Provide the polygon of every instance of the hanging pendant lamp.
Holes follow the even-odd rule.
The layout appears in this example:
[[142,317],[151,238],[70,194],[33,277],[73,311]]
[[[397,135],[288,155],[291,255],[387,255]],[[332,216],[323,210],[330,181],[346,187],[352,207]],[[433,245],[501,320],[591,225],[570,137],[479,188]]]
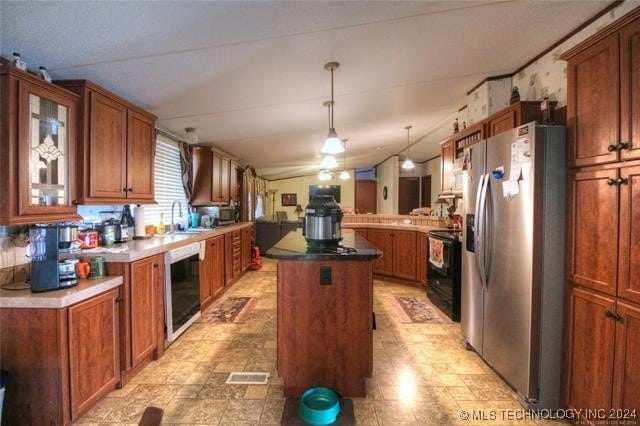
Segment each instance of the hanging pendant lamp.
[[330,155],[326,155],[323,159],[320,165],[323,169],[333,169],[338,167],[338,164],[334,156]]
[[332,176],[328,171],[324,170],[323,170],[319,173],[318,178],[318,179],[322,181],[326,181],[331,180]]
[[407,156],[401,167],[402,169],[407,170],[411,170],[415,168],[414,164],[411,160],[409,156],[410,143],[409,134],[410,130],[413,126],[406,126],[405,128],[407,131]]
[[[330,62],[324,65],[324,69],[331,72],[331,100],[328,104],[329,112],[329,129],[327,138],[321,150],[322,153],[327,154],[336,154],[344,152],[344,147],[338,137],[334,125],[334,94],[333,73],[339,66],[339,62]],[[325,106],[327,106],[327,102],[325,102]]]
[[343,169],[338,177],[342,180],[349,180],[351,177],[349,173],[346,168],[346,143],[349,139],[342,139],[343,147],[344,145],[343,162]]

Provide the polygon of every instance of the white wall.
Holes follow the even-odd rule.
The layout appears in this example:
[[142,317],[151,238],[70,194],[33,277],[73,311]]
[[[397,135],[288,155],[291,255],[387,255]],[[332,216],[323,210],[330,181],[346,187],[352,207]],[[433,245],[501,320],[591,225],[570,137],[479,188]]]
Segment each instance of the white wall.
[[[397,214],[398,210],[398,202],[397,200],[399,188],[399,156],[393,156],[377,166],[377,210],[378,214]],[[387,198],[385,201],[383,195],[383,189],[386,185],[387,189]]]
[[[441,157],[437,157],[424,163],[423,168],[423,176],[431,175],[431,208],[435,208],[438,195],[441,191]],[[426,205],[423,201],[423,206]]]
[[[283,193],[293,193],[297,194],[297,203],[301,205],[303,210],[309,201],[309,185],[341,185],[340,194],[341,200],[339,205],[343,208],[353,208],[355,204],[354,180],[355,170],[349,170],[351,176],[351,180],[341,180],[336,177],[328,181],[320,181],[315,175],[269,181],[267,183],[267,189],[277,189],[278,191],[275,196],[275,211],[286,211],[289,220],[294,220],[298,217],[295,211],[295,206],[289,207],[282,207],[281,202]],[[272,200],[270,197],[264,207],[267,218],[272,216]]]

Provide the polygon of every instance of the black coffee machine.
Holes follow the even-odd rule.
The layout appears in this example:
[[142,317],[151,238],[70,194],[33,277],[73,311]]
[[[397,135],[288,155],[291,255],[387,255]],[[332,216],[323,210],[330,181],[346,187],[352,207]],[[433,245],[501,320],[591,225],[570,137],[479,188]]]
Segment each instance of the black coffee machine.
[[72,264],[64,264],[62,268],[59,262],[59,249],[68,247],[69,242],[65,241],[61,241],[60,235],[61,227],[54,225],[47,225],[45,226],[37,226],[30,229],[29,246],[29,254],[31,258],[31,272],[30,283],[32,292],[41,292],[76,286],[77,282],[76,274]]

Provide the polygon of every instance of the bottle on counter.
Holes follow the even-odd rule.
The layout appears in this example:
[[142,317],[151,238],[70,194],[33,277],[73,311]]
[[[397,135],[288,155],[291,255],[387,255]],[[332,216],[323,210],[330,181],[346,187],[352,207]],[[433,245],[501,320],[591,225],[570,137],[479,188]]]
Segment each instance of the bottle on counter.
[[165,233],[164,214],[165,213],[160,213],[160,220],[157,227],[157,234],[159,234],[160,235]]

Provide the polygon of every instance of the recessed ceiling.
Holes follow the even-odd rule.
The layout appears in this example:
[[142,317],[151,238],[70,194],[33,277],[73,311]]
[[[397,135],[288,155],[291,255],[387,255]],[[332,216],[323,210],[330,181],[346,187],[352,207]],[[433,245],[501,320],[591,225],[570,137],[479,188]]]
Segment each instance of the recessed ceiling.
[[[159,116],[157,126],[182,136],[184,127],[196,127],[200,142],[210,143],[255,167],[264,177],[273,178],[318,172],[322,144],[327,132],[327,115],[322,103],[330,97],[330,74],[322,68],[325,63],[336,59],[341,65],[335,72],[335,126],[340,138],[349,138],[347,160],[349,167],[369,167],[406,148],[405,125],[412,124],[412,141],[430,133],[465,103],[465,91],[487,76],[513,71],[604,8],[609,1],[516,1],[346,2],[311,1],[295,2],[55,2],[1,1],[1,52],[6,58],[17,50],[32,70],[44,64],[55,79],[88,78]],[[412,146],[413,160],[423,160],[440,154],[437,142]]]

